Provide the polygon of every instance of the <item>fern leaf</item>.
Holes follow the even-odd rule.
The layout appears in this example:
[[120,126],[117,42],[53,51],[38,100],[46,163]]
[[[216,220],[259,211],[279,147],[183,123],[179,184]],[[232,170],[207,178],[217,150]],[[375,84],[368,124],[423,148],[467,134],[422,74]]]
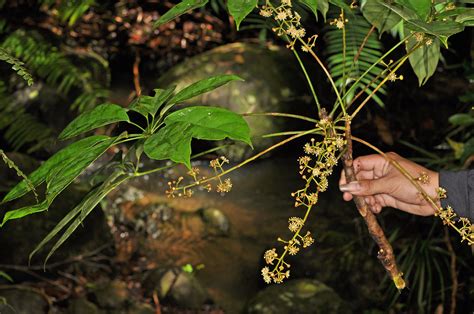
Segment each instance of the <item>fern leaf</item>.
[[[351,18],[349,22],[345,24],[346,40],[346,44],[345,59],[343,51],[344,50],[342,31],[334,26],[331,26],[326,29],[325,38],[326,45],[325,50],[329,70],[335,81],[337,86],[341,88],[345,85],[346,91],[354,84],[360,76],[368,70],[383,55],[381,42],[379,41],[375,32],[373,32],[366,38],[372,26],[359,14],[354,14]],[[370,70],[354,87],[346,100],[350,103],[355,94],[363,88],[367,94],[372,93],[378,82],[377,76],[385,69],[378,64]],[[378,104],[383,107],[383,102],[378,95],[374,95],[373,100]],[[377,91],[381,94],[385,94],[387,90],[383,87]],[[363,49],[359,52],[361,45],[363,45]],[[346,76],[346,80],[343,79],[343,73]]]
[[12,69],[16,71],[19,76],[20,76],[27,82],[28,86],[31,86],[34,82],[32,76],[26,69],[23,65],[24,65],[24,63],[12,56],[4,49],[0,48],[0,60],[4,61],[12,65]]

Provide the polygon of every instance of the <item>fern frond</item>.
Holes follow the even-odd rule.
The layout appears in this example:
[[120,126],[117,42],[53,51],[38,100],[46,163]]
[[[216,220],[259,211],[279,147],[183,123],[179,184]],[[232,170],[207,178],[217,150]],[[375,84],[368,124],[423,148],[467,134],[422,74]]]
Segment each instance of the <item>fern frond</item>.
[[34,116],[26,112],[25,108],[15,103],[15,101],[8,95],[6,86],[4,82],[0,80],[0,130],[4,130],[1,135],[7,143],[11,146],[13,150],[18,150],[27,144],[31,144],[28,150],[29,153],[35,151],[49,143],[54,141],[53,130],[45,124],[41,122]]
[[[346,52],[344,61],[343,48],[343,41],[342,30],[334,26],[330,26],[326,29],[325,36],[326,47],[325,52],[329,70],[335,81],[337,86],[341,87],[345,84],[346,90],[366,71],[383,55],[382,49],[382,45],[374,31],[365,39],[371,29],[371,25],[359,14],[354,14],[349,21],[344,25],[346,34]],[[361,80],[348,96],[347,102],[350,102],[354,95],[362,89],[365,89],[365,93],[370,94],[378,84],[377,76],[384,71],[383,67],[377,65]],[[384,105],[380,97],[376,93],[373,97],[375,102],[382,106]],[[379,94],[386,94],[386,89],[382,87],[378,91]],[[343,79],[343,74],[346,74],[346,80]],[[362,49],[359,53],[360,47],[364,44]]]
[[[16,174],[23,179],[24,179],[30,190],[33,191],[35,197],[37,202],[38,202],[38,195],[35,188],[33,184],[28,178],[19,168],[14,162],[14,161],[9,158],[1,148],[0,151],[0,156],[5,164],[10,168],[14,170],[15,170]],[[2,272],[0,270],[0,276],[2,276]]]
[[24,65],[24,63],[10,55],[5,49],[0,48],[0,60],[4,61],[12,65],[12,69],[16,71],[19,76],[20,76],[27,82],[28,86],[30,86],[34,83],[32,75],[31,75],[23,65]]
[[24,60],[28,67],[49,85],[55,87],[59,93],[66,94],[70,92],[72,88],[77,88],[82,92],[74,102],[74,108],[79,108],[81,111],[93,108],[97,103],[101,102],[106,95],[105,90],[99,83],[95,81],[93,73],[86,68],[80,67],[74,64],[67,56],[67,55],[46,41],[37,32],[27,32],[20,29],[7,36],[0,46],[15,57]]
[[40,3],[44,5],[49,9],[56,9],[59,19],[63,22],[67,22],[69,26],[74,25],[77,20],[88,10],[95,4],[95,0],[76,0],[72,1],[68,0],[63,0],[59,1],[53,0],[41,0]]

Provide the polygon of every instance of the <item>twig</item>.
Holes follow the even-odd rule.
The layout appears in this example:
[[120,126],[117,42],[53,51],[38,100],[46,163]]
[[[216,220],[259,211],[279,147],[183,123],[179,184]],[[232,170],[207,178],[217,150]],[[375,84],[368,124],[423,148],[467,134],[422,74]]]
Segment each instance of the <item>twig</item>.
[[134,79],[133,79],[136,95],[138,98],[141,94],[140,79],[139,67],[140,63],[140,57],[138,49],[136,50],[135,51],[135,60],[133,66],[133,71]]
[[375,30],[375,26],[373,24],[372,26],[368,32],[362,43],[357,52],[357,53],[354,58],[353,62],[356,62],[358,59],[362,51],[368,40],[370,36],[373,32]]
[[446,244],[448,251],[450,255],[450,270],[452,281],[451,299],[450,306],[450,314],[455,314],[456,312],[456,299],[458,288],[458,283],[456,267],[456,254],[454,250],[450,239],[449,232],[447,226],[444,226],[444,234],[445,232],[444,240]]
[[[387,239],[374,214],[369,209],[363,197],[359,196],[354,196],[354,201],[360,214],[364,219],[370,235],[377,244],[379,248],[378,254],[378,258],[390,276],[395,285],[398,290],[405,288],[405,282],[402,277],[403,274],[399,271],[391,245]],[[347,117],[346,124],[346,138],[347,142],[346,147],[346,151],[343,157],[344,165],[344,171],[348,182],[357,181],[353,165],[352,147],[352,143],[350,123],[350,119]]]
[[157,293],[157,292],[155,289],[153,292],[153,301],[155,305],[155,314],[161,314],[161,307]]

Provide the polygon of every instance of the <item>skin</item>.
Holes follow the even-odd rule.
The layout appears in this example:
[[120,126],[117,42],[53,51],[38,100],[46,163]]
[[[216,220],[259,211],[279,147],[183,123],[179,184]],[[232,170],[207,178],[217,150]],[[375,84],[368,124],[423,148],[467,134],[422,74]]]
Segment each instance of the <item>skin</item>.
[[[415,215],[428,216],[434,215],[435,211],[431,205],[423,198],[415,187],[411,184],[409,180],[405,177],[382,156],[373,154],[359,157],[354,160],[354,165],[356,176],[358,181],[351,182],[347,182],[343,171],[339,182],[340,189],[343,193],[343,198],[346,202],[352,200],[353,196],[363,196],[371,209],[375,213],[380,213],[383,207],[392,207]],[[404,158],[395,153],[391,152],[386,154],[391,159],[398,162],[413,178],[418,178],[423,173],[428,174],[428,182],[420,184],[429,196],[436,197],[436,190],[439,186],[439,174]]]

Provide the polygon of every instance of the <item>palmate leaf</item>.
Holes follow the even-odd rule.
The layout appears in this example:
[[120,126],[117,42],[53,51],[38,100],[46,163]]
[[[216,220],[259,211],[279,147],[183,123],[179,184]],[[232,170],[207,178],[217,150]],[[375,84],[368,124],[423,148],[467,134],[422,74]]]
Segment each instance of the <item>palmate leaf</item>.
[[[423,44],[415,50],[409,55],[409,60],[410,64],[418,79],[420,86],[426,83],[426,82],[434,73],[438,64],[441,55],[440,48],[440,42],[438,38],[433,38],[430,45]],[[407,39],[406,46],[407,52],[412,51],[419,44],[413,36]],[[405,33],[409,33],[409,31],[405,31]]]
[[[370,94],[379,83],[375,79],[384,69],[378,65],[374,67],[354,86],[352,84],[375,63],[376,63],[383,54],[382,51],[383,48],[375,32],[370,35],[365,43],[363,48],[355,62],[353,61],[372,26],[360,14],[353,14],[349,23],[345,24],[346,38],[346,47],[345,62],[343,53],[344,49],[342,31],[334,26],[329,26],[324,34],[326,45],[324,53],[327,57],[327,61],[330,72],[335,81],[336,85],[340,87],[346,83],[346,90],[351,89],[351,93],[347,95],[347,101],[351,101],[352,97],[361,89],[365,89],[365,94]],[[377,94],[372,97],[378,105],[383,106],[383,102]],[[383,87],[378,90],[378,94],[383,94],[387,91]],[[333,11],[332,15],[338,14]],[[346,79],[342,78],[345,73]]]
[[230,14],[235,20],[237,30],[239,30],[240,24],[245,18],[249,14],[256,8],[258,0],[228,0],[227,6]]
[[235,75],[218,75],[203,79],[192,84],[184,88],[174,95],[166,104],[163,108],[160,113],[160,117],[162,117],[175,105],[183,102],[199,95],[206,93],[233,81],[243,81],[243,79]]
[[[46,180],[46,190],[45,199],[40,203],[9,211],[5,215],[1,227],[9,220],[16,219],[35,213],[47,210],[56,197],[80,175],[85,169],[108,149],[119,137],[115,138],[103,137],[92,137],[84,139],[79,145],[72,144],[54,155],[39,168],[30,175],[30,181],[36,186]],[[11,200],[20,197],[29,191],[29,187],[23,181],[8,193],[4,200],[5,201]]]
[[160,129],[153,135],[146,140],[144,146],[144,151],[151,159],[162,160],[169,159],[175,162],[184,164],[190,169],[191,143],[192,138],[207,140],[222,140],[226,138],[242,141],[251,145],[250,134],[250,130],[245,120],[239,115],[228,110],[220,108],[199,106],[194,106],[177,111],[171,114],[164,120],[165,126]]
[[66,127],[59,136],[59,140],[60,139],[64,140],[78,135],[105,125],[122,121],[129,121],[129,118],[125,109],[120,106],[113,104],[102,104],[87,112],[85,112],[80,115],[71,122]]
[[153,24],[155,28],[170,21],[179,16],[189,11],[203,6],[207,4],[208,0],[183,0],[172,8],[159,18],[160,19]]
[[141,114],[146,117],[149,114],[154,117],[157,112],[170,98],[172,96],[176,86],[173,86],[165,90],[161,89],[155,89],[155,94],[153,97],[149,96],[141,96],[137,98],[130,104],[129,109],[137,112]]
[[409,8],[415,12],[418,16],[420,18],[425,22],[429,15],[430,17],[431,12],[432,2],[432,0],[397,0],[395,1],[401,5],[401,6]]
[[311,10],[315,16],[316,20],[318,20],[318,15],[317,11],[321,12],[322,15],[324,19],[325,22],[326,20],[326,15],[329,9],[329,1],[327,0],[299,0],[299,2],[300,2]]
[[382,4],[383,0],[367,0],[361,8],[364,17],[373,25],[377,28],[380,34],[390,30],[394,27],[401,21],[401,17],[387,7]]

